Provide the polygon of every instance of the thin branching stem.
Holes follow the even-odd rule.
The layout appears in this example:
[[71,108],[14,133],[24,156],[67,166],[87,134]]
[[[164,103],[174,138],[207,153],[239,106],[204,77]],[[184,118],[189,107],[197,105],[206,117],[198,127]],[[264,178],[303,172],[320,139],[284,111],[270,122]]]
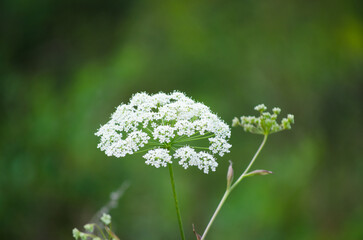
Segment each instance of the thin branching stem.
[[235,182],[230,188],[230,191],[232,191],[242,180],[248,172],[251,167],[255,161],[265,144],[267,140],[268,134],[265,134],[262,142],[254,156],[247,167],[243,173]]
[[96,224],[95,225],[96,227],[103,237],[105,240],[106,238],[106,237],[102,229]]
[[242,180],[246,175],[258,156],[265,144],[267,139],[268,134],[265,134],[262,142],[255,154],[254,156],[245,170],[235,182],[230,187],[228,186],[222,198],[217,207],[204,232],[202,236],[201,240],[205,240],[207,234],[211,226],[219,212],[221,208],[225,202],[231,192]]
[[140,153],[151,150],[156,148],[157,147],[153,147],[151,148],[150,148],[142,150],[135,152],[135,154]]
[[205,136],[203,135],[197,136],[193,138],[186,138],[184,141],[184,139],[177,141],[174,142],[177,143],[184,142],[195,141],[200,140],[208,138],[215,136],[216,135],[212,134],[210,135]]
[[[188,147],[199,149],[209,150],[209,148],[207,147],[202,147],[194,146],[190,146]],[[182,147],[185,145],[180,145],[176,144],[174,146],[178,147]]]

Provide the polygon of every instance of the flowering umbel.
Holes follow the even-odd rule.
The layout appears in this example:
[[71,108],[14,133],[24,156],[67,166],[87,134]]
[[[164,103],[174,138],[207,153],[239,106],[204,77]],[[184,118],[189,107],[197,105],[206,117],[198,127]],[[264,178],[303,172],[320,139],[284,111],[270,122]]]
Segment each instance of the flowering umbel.
[[[145,93],[136,93],[130,100],[128,104],[121,104],[112,115],[110,120],[97,131],[96,135],[100,137],[100,142],[97,146],[109,156],[123,157],[129,154],[141,152],[148,152],[143,156],[146,160],[145,163],[158,168],[161,166],[166,167],[168,163],[172,163],[172,159],[179,159],[178,163],[186,169],[190,166],[196,166],[206,174],[210,170],[214,171],[218,165],[215,155],[223,156],[226,153],[228,153],[231,146],[228,142],[231,133],[228,125],[215,114],[206,106],[187,97],[181,92],[176,91],[170,94],[160,93],[152,95]],[[195,143],[198,146],[190,146]]]
[[259,104],[254,109],[260,113],[260,117],[248,116],[243,116],[239,119],[235,117],[232,122],[232,126],[241,126],[247,132],[266,135],[282,131],[283,130],[287,130],[291,129],[291,126],[294,122],[294,115],[288,113],[287,117],[282,119],[280,125],[277,121],[277,118],[281,111],[281,108],[276,107],[272,109],[272,113],[266,112],[267,108],[264,104]]

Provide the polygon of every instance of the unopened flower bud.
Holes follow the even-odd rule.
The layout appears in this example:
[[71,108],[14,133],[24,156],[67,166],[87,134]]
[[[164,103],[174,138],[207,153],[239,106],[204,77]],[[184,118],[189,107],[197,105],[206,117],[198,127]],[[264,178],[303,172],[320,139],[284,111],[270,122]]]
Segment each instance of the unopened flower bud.
[[111,222],[111,216],[108,214],[106,214],[104,213],[101,218],[101,220],[105,225],[109,225]]
[[257,111],[260,111],[261,113],[265,111],[266,111],[267,107],[263,104],[261,104],[257,105],[254,109]]
[[290,122],[287,118],[283,118],[281,122],[284,129],[291,129],[291,126]]
[[272,174],[273,172],[266,170],[255,170],[251,172],[246,174],[245,177],[253,176],[258,175],[265,175]]
[[80,236],[80,231],[76,228],[75,227],[72,231],[73,237],[77,240]]
[[93,233],[94,229],[94,224],[87,224],[85,225],[84,226],[85,230],[91,233]]
[[276,107],[272,109],[273,113],[277,115],[281,112],[281,109],[277,107]]
[[227,174],[227,188],[229,188],[233,180],[234,173],[232,165],[232,161],[231,160],[229,161],[230,163]]
[[238,118],[236,116],[232,121],[232,126],[236,126],[240,125],[240,122]]
[[290,114],[289,115],[288,113],[287,118],[290,122],[290,123],[294,123],[294,115]]

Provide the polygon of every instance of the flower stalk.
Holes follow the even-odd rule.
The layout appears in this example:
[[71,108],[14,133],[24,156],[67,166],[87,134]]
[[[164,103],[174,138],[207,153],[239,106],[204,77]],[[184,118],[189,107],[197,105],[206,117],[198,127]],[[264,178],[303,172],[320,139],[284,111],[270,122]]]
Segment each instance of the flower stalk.
[[173,171],[172,166],[172,164],[168,164],[170,176],[171,184],[173,192],[174,202],[175,204],[178,221],[179,228],[182,240],[185,240],[185,236],[183,226],[181,217],[180,210],[177,197],[175,184]]

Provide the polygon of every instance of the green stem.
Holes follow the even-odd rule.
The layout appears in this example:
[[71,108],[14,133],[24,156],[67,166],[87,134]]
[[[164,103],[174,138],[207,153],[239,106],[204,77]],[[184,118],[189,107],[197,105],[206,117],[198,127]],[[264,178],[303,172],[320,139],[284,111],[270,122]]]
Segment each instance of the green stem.
[[261,151],[265,144],[267,140],[268,134],[265,134],[262,142],[254,156],[249,164],[243,173],[235,182],[230,188],[230,192],[231,191],[240,183],[247,173],[251,167]]
[[90,233],[85,233],[86,236],[92,238],[96,238],[99,237],[95,235]]
[[185,240],[185,237],[182,222],[180,211],[177,198],[175,184],[173,171],[172,166],[172,164],[168,164],[170,176],[171,184],[172,185],[173,195],[175,203],[176,211],[178,219],[178,221],[181,237],[182,240]]
[[[206,147],[191,146],[188,147],[199,149],[208,150],[210,149]],[[178,147],[182,147],[186,145],[179,145],[175,144],[174,146]]]
[[175,139],[175,141],[179,141],[184,139],[187,138],[192,138],[196,136],[197,136],[198,133],[196,133],[190,136],[185,135],[179,136],[177,136],[179,137]]
[[215,136],[214,134],[210,134],[212,135],[208,135],[206,136],[202,135],[191,138],[187,138],[177,141],[175,141],[175,143],[184,142],[195,141],[204,139],[209,138]]
[[261,151],[265,144],[267,139],[268,134],[265,134],[262,142],[254,156],[245,170],[237,180],[230,187],[228,186],[220,202],[217,207],[204,232],[202,236],[201,240],[204,240],[211,226],[219,212],[221,208],[225,202],[227,198],[233,189],[240,183],[247,173],[251,167]]
[[105,237],[103,230],[96,224],[95,225],[96,227],[103,237],[105,239],[106,239],[106,235]]
[[135,154],[140,153],[151,150],[156,148],[157,147],[153,147],[151,148],[142,150],[135,152]]

